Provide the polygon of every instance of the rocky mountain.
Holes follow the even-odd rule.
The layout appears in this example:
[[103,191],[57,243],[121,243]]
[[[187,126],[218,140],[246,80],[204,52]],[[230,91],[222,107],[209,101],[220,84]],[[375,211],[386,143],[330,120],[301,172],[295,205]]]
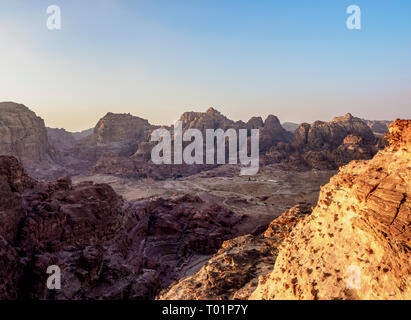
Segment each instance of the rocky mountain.
[[269,115],[264,122],[261,117],[253,117],[246,123],[242,121],[237,121],[235,122],[229,119],[213,108],[209,108],[206,112],[186,112],[179,119],[182,123],[183,131],[191,128],[198,129],[205,135],[205,131],[208,129],[223,129],[224,131],[233,127],[236,131],[240,129],[247,129],[249,134],[251,129],[260,129],[260,151],[263,152],[267,151],[271,147],[280,142],[288,142],[292,141],[292,135],[282,127],[277,117],[273,115]]
[[76,140],[74,137],[73,133],[69,132],[62,128],[58,129],[59,128],[50,128],[46,127],[47,132],[48,140],[51,146],[56,150],[58,150],[62,152],[62,153],[73,152],[74,149],[76,144]]
[[271,149],[268,153],[268,162],[290,162],[295,163],[297,167],[302,165],[309,168],[320,169],[334,169],[353,160],[364,159],[370,159],[378,150],[378,140],[364,121],[349,114],[343,116],[334,118],[331,122],[316,121],[312,125],[305,123],[301,124],[294,133],[294,140],[287,146],[281,145]]
[[114,153],[120,156],[130,156],[134,154],[138,148],[139,143],[145,141],[149,141],[149,135],[154,128],[147,120],[127,114],[119,114],[109,113],[99,120],[94,129],[92,134],[78,141],[75,152],[77,153],[80,158],[90,160],[91,163],[95,163],[102,154],[106,153]]
[[392,122],[393,121],[383,120],[364,120],[364,122],[368,125],[375,135],[383,135],[388,132],[389,128],[389,126]]
[[72,132],[72,134],[75,140],[78,141],[89,136],[93,133],[94,129],[95,128],[91,128],[78,132]]
[[[37,181],[29,177],[15,158],[0,156],[0,244],[0,299],[30,298],[35,299],[146,299],[154,297],[155,293],[180,277],[193,260],[215,253],[224,241],[236,236],[236,225],[244,218],[206,199],[190,196],[181,196],[170,199],[154,198],[128,202],[117,195],[109,185],[86,182],[74,185],[65,177],[52,182]],[[47,268],[52,265],[59,265],[63,274],[61,291],[51,291],[46,288]]]
[[[118,149],[112,149],[110,143],[101,143],[100,156],[95,155],[94,159],[98,158],[96,165],[89,170],[94,174],[101,173],[132,177],[151,177],[157,179],[164,179],[176,177],[184,177],[209,169],[215,168],[215,165],[163,165],[159,166],[155,165],[150,161],[151,157],[151,150],[155,144],[149,142],[151,131],[159,127],[153,126],[147,126],[143,131],[145,137],[131,141],[137,141],[137,144],[128,144],[129,153],[135,150],[133,156],[126,156],[127,153],[120,154]],[[204,136],[207,129],[221,129],[226,130],[232,128],[236,130],[243,129],[252,130],[250,129],[260,129],[260,152],[263,153],[280,143],[288,143],[292,141],[292,134],[283,129],[277,117],[271,115],[264,121],[259,117],[253,117],[246,123],[242,121],[232,121],[213,108],[209,108],[206,112],[185,112],[179,119],[182,123],[183,130],[192,129],[197,129],[203,132]],[[95,133],[88,138],[81,141],[78,152],[86,152],[87,155],[94,154],[90,146],[96,134]],[[111,122],[105,125],[106,128],[110,128]],[[168,129],[173,133],[172,127],[164,127]],[[119,126],[123,128],[126,124]],[[122,123],[119,119],[117,123]]]
[[[35,177],[51,179],[61,176],[71,176],[87,172],[109,174],[131,177],[151,177],[157,179],[163,179],[188,176],[206,170],[213,169],[215,165],[198,165],[156,166],[151,161],[151,151],[154,145],[150,140],[150,133],[159,127],[150,124],[147,120],[127,114],[119,114],[109,113],[99,120],[91,134],[89,129],[81,133],[72,133],[62,129],[45,128],[44,121],[24,106],[11,103],[2,103],[0,110],[0,138],[5,141],[0,148],[0,154],[16,156]],[[335,169],[355,159],[370,159],[385,142],[383,137],[377,140],[372,131],[364,121],[349,114],[336,118],[329,122],[317,121],[311,125],[302,123],[293,134],[285,130],[277,117],[270,115],[264,120],[260,117],[253,117],[247,122],[230,120],[212,107],[205,112],[187,112],[181,115],[180,120],[183,125],[183,130],[194,128],[201,130],[212,129],[259,129],[260,137],[260,166],[276,163],[292,169],[302,170],[311,169]]]
[[365,122],[358,118],[354,117],[349,113],[344,116],[334,118],[331,122],[315,121],[312,125],[306,124],[301,124],[295,133],[295,141],[297,146],[306,146],[312,150],[319,150],[327,148],[336,148],[342,144],[346,136],[351,135],[357,136],[362,138],[367,142],[374,142],[375,138],[370,128],[366,124]]
[[389,146],[369,161],[354,161],[340,170],[322,190],[316,207],[312,208],[304,204],[295,206],[273,221],[263,233],[256,232],[224,242],[221,248],[198,272],[177,281],[158,295],[158,299],[341,299],[411,299],[411,290],[409,286],[410,273],[411,217],[410,187],[411,181],[411,121],[397,120],[390,127]]
[[38,167],[44,164],[51,165],[57,158],[57,154],[51,147],[49,143],[44,121],[33,112],[23,105],[10,102],[2,102],[0,105],[0,155],[13,155],[22,162],[24,166],[32,172]]
[[411,299],[410,276],[411,214],[410,189],[411,183],[411,121],[397,119],[390,127],[389,146],[369,161],[354,161],[340,170],[322,190],[319,201],[312,214],[297,225],[281,246],[273,271],[269,276],[261,278],[257,289],[250,298],[257,299]]

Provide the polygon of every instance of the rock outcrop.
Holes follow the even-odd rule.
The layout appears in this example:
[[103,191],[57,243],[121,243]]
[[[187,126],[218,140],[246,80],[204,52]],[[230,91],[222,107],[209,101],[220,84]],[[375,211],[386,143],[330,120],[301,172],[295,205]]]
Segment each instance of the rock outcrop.
[[330,122],[317,121],[310,125],[305,123],[300,125],[294,134],[294,140],[290,147],[294,157],[300,156],[301,158],[309,168],[320,169],[335,169],[342,165],[346,164],[352,160],[369,159],[378,151],[377,144],[377,140],[370,129],[365,122],[358,118],[354,117],[349,113],[344,116],[335,118]]
[[[206,256],[215,253],[224,241],[237,236],[236,225],[244,218],[207,199],[191,196],[180,196],[169,199],[153,198],[127,202],[115,193],[109,185],[86,182],[75,185],[67,178],[60,178],[53,182],[36,181],[30,178],[14,157],[0,156],[0,299],[28,298],[33,299],[151,299],[158,291],[181,277],[181,273],[193,257]],[[62,274],[62,287],[59,291],[47,290],[47,268],[53,265],[60,266]]]
[[[129,141],[131,141],[124,150],[128,150],[128,152],[120,152],[118,148],[118,142],[115,143],[113,149],[113,144],[101,139],[100,147],[96,147],[96,132],[99,125],[97,125],[94,134],[80,142],[78,151],[80,154],[84,153],[94,159],[96,163],[94,167],[90,169],[90,172],[95,173],[111,174],[130,177],[150,177],[156,179],[163,179],[190,176],[197,173],[215,168],[217,165],[166,165],[156,166],[151,161],[151,151],[155,143],[149,142],[151,131],[159,127],[151,126],[146,126],[140,137]],[[204,137],[207,129],[218,129],[227,130],[232,128],[237,131],[241,129],[247,129],[249,135],[251,129],[260,129],[260,152],[263,154],[272,147],[282,143],[288,143],[292,141],[292,134],[283,129],[277,117],[269,115],[265,121],[258,117],[253,117],[246,123],[242,121],[232,121],[213,108],[209,108],[206,112],[187,112],[182,115],[179,120],[182,124],[183,131],[190,129],[197,129],[201,131]],[[168,131],[169,129],[173,140],[173,127],[165,127]],[[113,122],[109,122],[104,126],[108,127]],[[227,157],[228,159],[228,145],[226,145]],[[131,156],[125,156],[129,153],[135,153]],[[189,144],[184,141],[183,146]],[[95,147],[90,148],[90,145]]]
[[46,163],[50,165],[57,158],[54,150],[50,147],[45,126],[44,121],[33,112],[23,105],[10,102],[2,102],[0,105],[0,155],[8,155],[15,156],[29,171],[33,172],[37,166]]
[[224,300],[239,299],[243,300],[248,299],[257,286],[259,277],[268,275],[272,270],[278,253],[278,247],[287,236],[292,229],[302,218],[311,213],[311,207],[306,204],[300,204],[295,206],[284,213],[270,224],[264,233],[257,235],[249,234],[230,240],[225,241],[219,251],[196,273],[180,280],[168,288],[162,291],[157,298],[168,300],[201,300],[220,299]]
[[91,163],[95,163],[102,154],[106,153],[112,153],[125,157],[133,155],[138,148],[139,143],[145,141],[149,141],[149,135],[153,129],[147,120],[127,114],[121,114],[107,113],[103,118],[99,120],[91,135],[87,136],[78,142],[76,149],[76,152],[80,158],[89,160]]
[[66,156],[74,151],[75,146],[77,141],[74,137],[73,133],[69,132],[62,128],[58,129],[59,128],[46,128],[47,130],[48,140],[50,145],[56,150],[60,151],[60,153]]
[[260,279],[258,287],[251,297],[253,299],[411,299],[410,281],[411,269],[410,261],[411,235],[410,225],[411,219],[411,120],[396,120],[390,127],[389,146],[369,161],[354,161],[342,168],[321,191],[319,201],[312,214],[297,224],[289,236],[282,244],[272,273],[268,276]]

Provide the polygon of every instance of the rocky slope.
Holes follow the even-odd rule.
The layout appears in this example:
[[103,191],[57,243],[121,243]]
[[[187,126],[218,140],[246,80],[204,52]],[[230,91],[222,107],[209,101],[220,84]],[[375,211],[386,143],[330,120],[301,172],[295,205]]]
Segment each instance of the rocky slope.
[[[225,241],[219,251],[196,273],[178,281],[168,288],[162,291],[157,298],[161,300],[208,300],[220,299],[224,300],[231,299],[248,299],[257,286],[259,277],[265,276],[272,271],[278,252],[278,247],[296,224],[309,213],[311,213],[311,207],[306,204],[300,204],[295,206],[284,213],[270,224],[264,233],[256,235],[249,234],[230,240]],[[256,230],[257,234],[262,230]]]
[[[411,220],[411,204],[409,200],[411,177],[411,121],[398,120],[390,128],[389,146],[369,161],[354,161],[340,170],[322,190],[319,201],[314,210],[306,205],[297,205],[273,221],[264,233],[259,234],[259,231],[224,242],[221,249],[197,272],[178,281],[160,293],[157,299],[409,299],[411,295],[409,284],[411,269],[410,260],[411,232],[409,227]],[[354,136],[348,136],[347,140],[359,138]]]
[[272,273],[268,276],[260,279],[258,287],[251,297],[253,299],[411,299],[411,289],[409,285],[411,270],[410,258],[411,238],[410,224],[411,220],[411,120],[396,120],[390,127],[389,146],[369,161],[354,161],[342,168],[321,191],[319,201],[312,214],[297,225],[282,245]]
[[46,128],[49,143],[55,150],[59,150],[62,154],[67,154],[73,151],[76,144],[76,140],[74,137],[73,133],[69,132],[62,128],[58,129],[59,128]]
[[[0,299],[30,298],[35,299],[146,299],[154,297],[156,292],[178,278],[192,259],[211,254],[217,251],[223,241],[237,236],[236,225],[244,218],[206,199],[192,196],[182,196],[169,199],[153,198],[130,202],[122,200],[109,185],[84,182],[73,186],[69,178],[60,178],[53,182],[36,181],[30,178],[14,157],[0,156],[0,265]],[[52,292],[46,288],[47,268],[51,265],[58,265],[62,271],[62,290]]]

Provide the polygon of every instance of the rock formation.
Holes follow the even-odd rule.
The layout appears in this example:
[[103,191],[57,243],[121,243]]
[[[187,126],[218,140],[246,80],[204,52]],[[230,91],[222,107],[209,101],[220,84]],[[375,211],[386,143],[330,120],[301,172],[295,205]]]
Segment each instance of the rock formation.
[[[203,266],[199,272],[180,280],[160,293],[157,299],[174,300],[200,300],[221,299],[225,300],[230,299],[248,299],[257,286],[259,277],[264,276],[272,271],[278,252],[278,247],[296,224],[304,217],[311,212],[311,207],[305,204],[300,204],[295,206],[284,213],[270,224],[264,233],[257,235],[248,234],[234,239],[225,241],[219,251]],[[255,233],[259,233],[257,229]]]
[[[197,173],[215,168],[215,165],[166,165],[156,166],[151,161],[151,151],[155,143],[149,142],[151,131],[158,127],[153,126],[145,127],[143,136],[145,137],[136,139],[130,141],[138,141],[137,145],[132,143],[128,144],[128,152],[135,154],[126,157],[127,152],[122,154],[119,149],[113,148],[111,143],[101,142],[99,152],[95,152],[96,148],[90,146],[96,146],[97,144],[91,141],[96,141],[96,131],[99,126],[98,124],[93,135],[81,141],[78,152],[81,154],[85,152],[96,160],[95,166],[90,169],[90,173],[98,173],[111,174],[130,177],[150,177],[156,179],[163,179],[189,176]],[[232,128],[237,131],[240,129],[260,129],[260,152],[263,153],[280,143],[287,143],[292,141],[292,134],[283,129],[277,117],[271,115],[264,121],[259,117],[253,117],[247,123],[240,121],[235,122],[229,119],[213,108],[209,108],[206,112],[186,112],[179,119],[182,123],[182,130],[195,129],[201,130],[204,136],[207,129],[219,129],[226,130]],[[167,129],[173,134],[172,127],[164,127]],[[108,128],[112,123],[111,121],[104,125]],[[118,146],[118,142],[114,145]]]
[[75,151],[79,156],[80,158],[90,160],[91,163],[95,163],[102,154],[106,153],[112,153],[125,157],[133,155],[136,151],[140,142],[147,141],[149,140],[149,135],[153,129],[147,120],[127,114],[121,114],[107,113],[103,118],[99,120],[91,135],[87,136],[79,141]]
[[33,112],[23,105],[10,102],[2,102],[0,105],[0,155],[11,155],[16,157],[29,171],[34,172],[37,167],[42,164],[52,164],[56,159],[56,154],[49,144],[46,130],[43,119],[39,117]]
[[[151,150],[155,144],[150,141],[150,134],[159,126],[153,126],[146,120],[127,114],[117,114],[109,113],[99,120],[92,133],[88,129],[80,133],[72,133],[62,129],[44,128],[44,121],[24,106],[12,103],[1,103],[0,108],[0,138],[3,142],[0,146],[0,154],[16,156],[35,178],[54,179],[60,176],[72,176],[87,172],[119,175],[129,177],[150,177],[156,179],[164,179],[188,176],[215,168],[215,165],[184,165],[156,166],[151,161]],[[251,129],[259,129],[260,166],[276,163],[292,169],[335,169],[353,160],[371,158],[385,143],[384,136],[377,140],[365,122],[348,114],[342,117],[338,117],[329,122],[318,121],[311,125],[302,123],[293,134],[283,129],[277,117],[270,115],[264,120],[260,117],[252,117],[248,122],[232,121],[213,108],[209,108],[206,112],[186,112],[180,118],[184,130],[191,128],[199,129],[205,134],[206,129],[247,129],[249,134]],[[171,130],[173,127],[164,127]]]
[[410,187],[411,183],[411,121],[397,120],[390,127],[389,146],[369,161],[354,161],[342,168],[321,191],[319,201],[312,214],[297,225],[281,246],[273,271],[269,276],[260,279],[258,287],[251,297],[253,299],[411,299],[410,281],[411,267],[410,263],[411,233],[410,229],[411,217]]
[[[30,178],[14,157],[0,156],[0,269],[0,299],[30,298],[35,299],[146,299],[154,297],[157,291],[179,278],[182,271],[192,258],[215,253],[224,241],[237,236],[236,225],[244,218],[206,199],[190,196],[181,196],[170,199],[157,198],[128,202],[116,194],[109,185],[84,182],[74,186],[68,178],[60,178],[53,182],[36,181]],[[59,292],[46,289],[47,268],[52,265],[60,266],[62,273],[62,288]]]
[[73,135],[73,133],[69,132],[62,128],[61,129],[53,128],[46,128],[47,130],[48,139],[49,143],[53,148],[54,149],[60,151],[61,154],[68,155],[68,153],[72,153],[76,144],[76,140]]
[[[369,159],[377,152],[377,140],[370,129],[365,122],[358,118],[354,117],[349,113],[344,116],[335,118],[329,122],[316,121],[311,125],[304,123],[300,125],[294,134],[294,140],[290,146],[291,159],[300,157],[309,168],[320,169],[335,169],[342,165],[347,164],[350,160]],[[278,155],[278,151],[274,149],[270,153]]]
[[383,135],[388,132],[389,128],[389,126],[392,122],[393,121],[381,120],[364,120],[367,125],[368,125],[375,135]]

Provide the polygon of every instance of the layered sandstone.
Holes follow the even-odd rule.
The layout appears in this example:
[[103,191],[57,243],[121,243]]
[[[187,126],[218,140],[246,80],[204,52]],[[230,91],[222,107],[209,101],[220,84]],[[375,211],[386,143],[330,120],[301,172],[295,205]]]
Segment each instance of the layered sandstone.
[[396,120],[390,127],[389,146],[369,161],[354,161],[342,168],[321,191],[319,201],[312,214],[298,224],[281,246],[273,271],[269,276],[260,279],[258,287],[251,297],[253,299],[411,299],[411,290],[409,285],[411,270],[410,260],[411,234],[410,226],[411,220],[411,120]]

